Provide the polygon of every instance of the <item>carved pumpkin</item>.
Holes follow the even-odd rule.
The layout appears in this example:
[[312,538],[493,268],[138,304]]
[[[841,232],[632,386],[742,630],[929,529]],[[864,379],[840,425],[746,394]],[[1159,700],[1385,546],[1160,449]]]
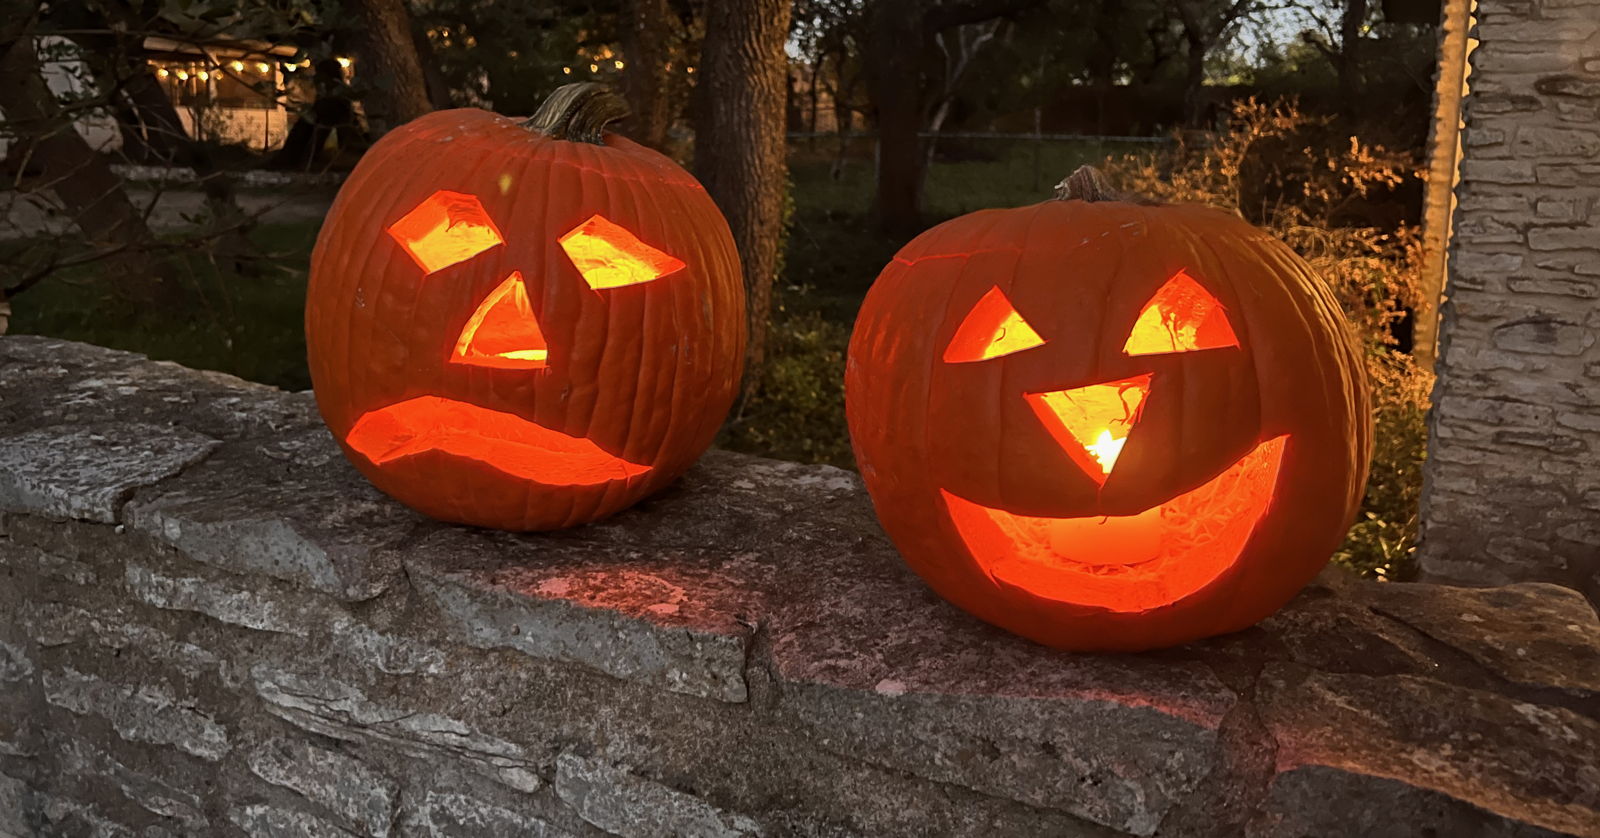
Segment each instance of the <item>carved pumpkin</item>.
[[947,600],[988,621],[1047,645],[1077,650],[1136,650],[1170,645],[1247,627],[1276,610],[1317,573],[1340,542],[1361,497],[1372,443],[1363,360],[1328,289],[1286,245],[1231,215],[1201,207],[1152,205],[1113,200],[1092,170],[1079,170],[1055,200],[1024,208],[978,212],[937,226],[910,242],[885,269],[868,293],[849,346],[845,398],[854,451],[880,520],[910,566]]
[[306,313],[309,361],[319,409],[349,458],[380,490],[439,519],[516,530],[543,530],[592,521],[622,509],[671,482],[708,447],[734,398],[742,364],[745,324],[741,270],[729,228],[701,184],[667,158],[602,128],[626,112],[619,99],[596,84],[563,87],[526,123],[472,108],[431,113],[386,135],[365,155],[337,196],[314,249]]

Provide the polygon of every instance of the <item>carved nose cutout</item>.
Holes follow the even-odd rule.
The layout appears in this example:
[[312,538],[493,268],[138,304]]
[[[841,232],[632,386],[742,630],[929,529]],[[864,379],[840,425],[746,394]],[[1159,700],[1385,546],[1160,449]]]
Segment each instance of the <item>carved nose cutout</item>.
[[531,308],[521,274],[513,271],[505,280],[485,297],[464,327],[453,351],[451,362],[502,369],[541,369],[547,366],[548,346]]
[[1149,391],[1151,374],[1144,374],[1130,378],[1069,389],[1025,394],[1026,400],[1055,439],[1081,469],[1102,486],[1111,473],[1130,432],[1138,420]]
[[594,216],[559,238],[559,243],[590,287],[597,291],[649,282],[679,271],[686,266],[684,262],[644,243],[629,231],[599,215]]
[[1220,301],[1184,271],[1180,271],[1165,283],[1143,308],[1125,344],[1124,353],[1128,355],[1161,354],[1240,346]]

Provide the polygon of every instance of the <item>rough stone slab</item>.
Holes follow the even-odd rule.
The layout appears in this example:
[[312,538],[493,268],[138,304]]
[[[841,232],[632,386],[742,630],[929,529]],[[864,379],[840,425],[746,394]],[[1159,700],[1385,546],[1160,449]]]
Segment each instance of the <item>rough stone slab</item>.
[[354,758],[319,747],[298,739],[274,738],[260,744],[248,754],[247,763],[251,772],[266,782],[289,789],[337,814],[344,821],[343,825],[362,834],[383,838],[388,835],[394,820],[399,785],[386,774]]
[[1418,834],[1542,834],[1594,836],[1600,828],[1600,722],[1562,708],[1542,706],[1491,693],[1445,685],[1412,676],[1378,677],[1317,672],[1294,665],[1268,664],[1258,689],[1257,705],[1277,747],[1277,770],[1257,832],[1262,835],[1349,834],[1385,834],[1363,830],[1376,811]]
[[227,814],[229,820],[251,838],[357,838],[356,834],[304,812],[262,804],[253,804],[231,808]]
[[198,612],[225,623],[262,631],[305,636],[309,631],[307,612],[316,610],[292,605],[232,582],[195,576],[172,576],[130,561],[125,567],[125,582],[131,594],[139,601],[158,608]]
[[15,683],[29,680],[34,671],[34,665],[21,647],[0,640],[0,684]]
[[1527,583],[1491,589],[1387,585],[1376,591],[1372,609],[1400,620],[1432,638],[1456,648],[1510,682],[1531,687],[1552,687],[1595,697],[1600,711],[1600,617],[1582,595],[1568,588],[1544,583]]
[[19,572],[34,573],[46,578],[68,582],[78,585],[91,585],[98,581],[98,574],[86,563],[54,554],[31,545],[15,544],[0,538],[0,567],[10,567]]
[[77,342],[31,336],[0,336],[0,435],[6,435],[6,426],[74,425],[89,421],[181,426],[218,439],[258,436],[319,425],[315,405],[309,393],[290,393],[225,374],[190,369],[168,362],[153,362],[140,355]]
[[200,834],[207,831],[209,822],[203,813],[204,802],[192,792],[176,788],[160,779],[137,772],[108,754],[84,743],[68,741],[61,736],[51,735],[51,749],[60,766],[70,773],[87,778],[92,787],[102,788],[107,782],[118,790],[127,800],[156,815],[174,821],[189,833]]
[[743,815],[726,812],[705,801],[597,760],[564,753],[558,758],[555,788],[560,798],[572,806],[585,821],[622,838],[746,838],[765,834],[758,823]]
[[318,428],[249,448],[230,449],[157,490],[139,495],[127,508],[128,525],[171,545],[193,559],[234,572],[264,574],[350,601],[370,599],[386,589],[398,572],[398,562],[387,549],[401,541],[423,519],[376,490],[346,462],[326,430]]
[[[0,434],[144,424],[225,440],[202,461],[132,495],[121,527],[11,512],[0,535],[0,625],[2,688],[20,687],[0,724],[0,771],[63,752],[49,730],[200,799],[211,829],[236,834],[229,810],[262,835],[380,831],[376,800],[393,800],[389,835],[677,833],[658,818],[706,810],[783,835],[1234,835],[1352,835],[1413,822],[1440,835],[1582,834],[1595,817],[1594,673],[1600,642],[1573,594],[1538,584],[1485,592],[1321,580],[1258,628],[1182,648],[1135,656],[1064,655],[1003,634],[943,603],[909,572],[878,528],[858,480],[844,472],[712,451],[673,488],[598,525],[545,535],[506,535],[423,522],[363,484],[316,423],[308,399],[90,348],[0,339]],[[1474,493],[1496,485],[1560,518],[1496,535],[1469,556],[1512,578],[1563,562],[1579,573],[1593,551],[1591,452],[1529,459],[1527,445],[1586,439],[1589,397],[1578,385],[1538,383],[1553,370],[1597,366],[1592,359],[1508,345],[1456,356],[1459,370],[1515,377],[1499,395],[1456,387],[1445,394],[1476,417],[1444,432],[1437,462],[1464,467],[1430,485]],[[29,798],[50,834],[124,834],[105,815],[143,824],[183,817],[191,799],[155,790],[142,811],[109,779],[106,799]],[[1461,317],[1487,342],[1513,316],[1496,304],[1464,302]],[[1546,262],[1488,252],[1478,265],[1520,264],[1515,276],[1546,277]],[[297,742],[308,751],[270,764],[255,749],[275,737]],[[1479,193],[1493,212],[1535,214],[1533,201]],[[358,782],[372,797],[337,792],[361,774],[344,756],[397,783]],[[1537,460],[1539,476],[1494,483],[1483,475]],[[1464,516],[1489,519],[1506,503],[1456,501]],[[1521,454],[1495,448],[1497,431],[1522,432]],[[172,779],[211,771],[224,779],[213,789]]]
[[335,645],[345,654],[374,669],[389,675],[439,675],[447,670],[447,658],[445,652],[426,643],[403,636],[378,631],[358,621],[338,616],[331,625],[331,632]]
[[227,755],[232,747],[227,731],[210,716],[187,706],[169,691],[153,684],[144,684],[136,687],[108,682],[70,669],[57,672],[44,672],[41,677],[45,698],[48,703],[79,715],[92,715],[106,719],[122,738],[129,741],[171,746],[202,759],[215,762]]
[[371,599],[387,587],[398,567],[385,548],[399,541],[422,519],[374,489],[350,467],[325,429],[318,428],[219,457],[146,497],[141,495],[128,509],[129,524],[175,546],[191,558],[237,572],[256,572],[293,582],[348,600]]
[[9,512],[110,523],[120,520],[121,508],[136,489],[168,479],[207,456],[220,443],[215,439],[186,429],[146,424],[129,424],[92,427],[49,427],[0,437],[0,509]]
[[543,784],[525,750],[519,745],[474,729],[460,720],[435,713],[379,705],[354,686],[328,678],[303,676],[260,664],[250,673],[257,693],[268,705],[268,711],[300,728],[339,740],[377,742],[423,760],[460,760],[482,773],[518,791],[533,792]]
[[22,624],[40,646],[55,647],[86,640],[119,653],[127,652],[173,668],[191,678],[217,674],[222,660],[211,652],[197,645],[179,640],[166,633],[136,621],[122,609],[112,612],[94,612],[61,603],[40,602],[27,604],[22,610]]
[[0,774],[0,838],[23,838],[34,834],[34,827],[29,818],[29,814],[34,808],[34,794],[22,780]]
[[731,590],[726,582],[718,586],[715,569],[738,560],[675,552],[651,554],[605,547],[575,548],[545,539],[453,529],[433,535],[409,549],[406,568],[410,579],[440,610],[469,644],[484,648],[510,647],[537,658],[575,663],[618,677],[688,694],[730,702],[743,702],[749,693],[742,673],[754,627],[740,622],[739,613],[754,613],[759,592]]
[[573,833],[539,818],[492,804],[458,792],[445,792],[429,790],[411,815],[421,834],[434,838],[457,838],[461,836],[517,836],[521,838],[573,838]]
[[780,707],[806,729],[810,739],[829,751],[1035,806],[1057,809],[1131,834],[1151,835],[1167,811],[1208,772],[1217,755],[1217,726],[1238,698],[1203,663],[1132,656],[1064,655],[981,625],[938,599],[885,556],[874,563],[857,554],[812,568],[822,579],[852,579],[807,594],[773,617],[771,628],[774,674],[780,683]]

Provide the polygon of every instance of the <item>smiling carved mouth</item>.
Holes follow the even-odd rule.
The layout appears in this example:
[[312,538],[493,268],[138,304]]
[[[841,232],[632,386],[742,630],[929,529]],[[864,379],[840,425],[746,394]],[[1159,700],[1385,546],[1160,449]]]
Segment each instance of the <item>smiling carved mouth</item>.
[[1234,564],[1270,504],[1287,437],[1280,436],[1265,441],[1203,485],[1134,515],[1055,518],[1021,515],[985,506],[941,490],[952,521],[973,557],[995,581],[1014,585],[1042,598],[1122,612],[1143,611],[1173,603],[1207,586]]
[[377,465],[432,451],[481,462],[507,475],[551,486],[586,486],[624,479],[651,471],[651,466],[637,464],[607,452],[588,439],[563,434],[512,414],[438,396],[420,396],[362,414],[346,438],[347,444]]

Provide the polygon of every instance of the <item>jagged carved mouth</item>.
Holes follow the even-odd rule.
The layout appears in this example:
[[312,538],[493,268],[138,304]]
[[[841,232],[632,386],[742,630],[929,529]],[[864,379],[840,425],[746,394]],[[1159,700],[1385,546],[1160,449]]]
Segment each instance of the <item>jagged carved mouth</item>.
[[362,414],[346,437],[347,444],[378,466],[431,451],[477,461],[513,477],[551,486],[587,486],[630,478],[651,471],[651,466],[637,464],[610,453],[586,438],[570,436],[511,414],[443,397],[423,395]]
[[1207,483],[1133,515],[1054,518],[1022,515],[987,507],[941,489],[949,515],[972,556],[995,581],[1019,587],[1039,597],[1122,612],[1137,612],[1167,605],[1192,594],[1214,581],[1236,562],[1250,536],[1269,508],[1288,436],[1279,436],[1262,442]]

